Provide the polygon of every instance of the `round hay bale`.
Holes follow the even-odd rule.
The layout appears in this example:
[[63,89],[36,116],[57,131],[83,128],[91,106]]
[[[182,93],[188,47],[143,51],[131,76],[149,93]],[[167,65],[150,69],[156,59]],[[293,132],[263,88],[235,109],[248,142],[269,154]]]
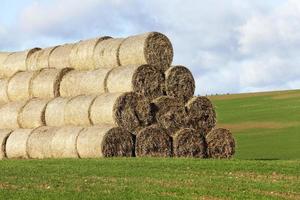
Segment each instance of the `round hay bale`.
[[188,157],[205,158],[206,156],[207,148],[204,135],[201,131],[196,131],[195,129],[187,128],[183,128],[176,132],[174,136],[173,137],[173,147],[174,155],[177,157]]
[[166,94],[169,96],[175,97],[181,99],[183,102],[187,102],[189,99],[193,97],[195,90],[195,81],[192,74],[189,69],[183,66],[173,66],[175,67],[170,67],[165,73],[165,86]]
[[204,130],[204,134],[206,135],[216,124],[216,113],[214,108],[211,102],[207,97],[202,96],[198,96],[190,99],[186,105],[187,115],[187,126],[191,128],[193,128],[197,130]]
[[109,38],[111,39],[106,39],[99,42],[96,46],[94,52],[94,61],[96,68],[110,68],[120,66],[119,55],[119,50],[121,43],[125,40],[122,38]]
[[43,49],[40,52],[39,50],[39,54],[37,60],[36,69],[31,69],[34,70],[38,70],[46,68],[50,68],[49,61],[50,54],[59,46],[53,46],[55,47],[51,47]]
[[158,66],[161,71],[165,71],[171,65],[173,58],[173,48],[171,43],[169,39],[164,35],[160,33],[156,32],[151,32],[143,34],[128,37],[121,45],[119,51],[119,58],[121,66],[134,65],[148,64]]
[[9,102],[8,95],[7,95],[8,79],[0,79],[0,106],[1,106]]
[[26,68],[27,58],[35,52],[41,49],[37,48],[34,48],[32,49],[24,51],[16,52],[15,52],[9,55],[5,61],[2,70],[3,70],[2,73],[5,77],[10,77],[16,73],[17,72],[22,71],[26,71],[27,67]]
[[56,132],[58,128],[54,127],[43,126],[33,130],[28,139],[27,146],[27,150],[29,158],[43,159],[44,158],[51,158],[52,149],[51,151],[51,149],[52,139],[56,133]]
[[12,131],[10,130],[0,129],[0,141],[1,145],[0,156],[0,160],[1,160],[7,157],[6,154],[6,143],[8,138]]
[[18,116],[22,109],[26,104],[26,102],[11,102],[7,104],[6,104],[0,108],[0,125],[1,129],[13,129],[20,128],[18,121]]
[[80,95],[96,95],[100,94],[105,93],[105,83],[106,77],[108,73],[111,69],[103,68],[101,68],[96,70],[90,71],[80,71],[74,70],[66,74],[63,78],[60,85],[60,95],[63,97],[72,97]]
[[162,73],[156,67],[149,65],[140,65],[136,66],[126,66],[117,67],[111,70],[108,75],[106,83],[107,90],[112,93],[115,92],[128,92],[132,91],[141,94],[150,99],[153,99],[163,95],[163,90],[162,86],[164,82],[164,77]]
[[112,126],[113,125],[109,125],[101,124],[103,125],[89,127],[80,132],[77,141],[77,148],[80,158],[89,158],[112,157],[119,157],[121,156],[128,157],[132,156],[133,151],[134,147],[132,135],[127,131],[121,128]]
[[17,129],[13,131],[9,137],[6,144],[6,150],[7,158],[22,158],[24,159],[29,158],[27,150],[27,142],[29,137],[33,130],[34,129]]
[[136,144],[135,153],[137,157],[168,157],[172,156],[172,139],[169,134],[169,133],[166,129],[158,127],[157,125],[154,125],[147,127],[138,132],[137,136],[136,137]]
[[34,97],[42,99],[47,99],[54,98],[60,96],[60,94],[59,90],[61,81],[65,74],[67,74],[70,70],[69,68],[61,69],[47,68],[49,69],[43,69],[33,78],[31,86],[31,91],[32,97]]
[[144,98],[140,95],[136,94],[132,92],[126,93],[110,93],[99,95],[95,100],[91,107],[91,120],[94,125],[99,124],[107,123],[108,124],[112,124],[116,126],[119,126],[129,131],[133,131],[140,126],[145,126],[152,122],[152,118],[151,113],[150,106]]
[[7,94],[10,101],[24,101],[28,100],[32,98],[31,89],[31,85],[32,81],[34,78],[38,73],[37,71],[25,71],[23,72],[18,72],[9,80],[7,90]]
[[209,157],[212,158],[220,158],[218,159],[225,158],[230,158],[234,155],[235,151],[235,141],[233,136],[229,130],[221,128],[216,128],[218,129],[214,129],[211,131],[206,135],[207,151]]
[[36,51],[27,57],[26,64],[26,69],[27,71],[31,71],[40,70],[37,67],[38,58],[42,52],[42,50],[40,49]]
[[70,63],[72,67],[78,70],[88,70],[95,69],[96,67],[94,60],[94,54],[95,48],[99,42],[111,38],[111,37],[106,36],[104,37],[96,38],[82,41],[78,42],[74,47],[71,52],[69,59],[70,59]]
[[0,77],[5,77],[5,74],[3,72],[5,67],[4,66],[5,61],[10,54],[12,54],[12,52],[0,52]]
[[61,126],[65,125],[64,117],[65,115],[65,108],[67,104],[67,103],[70,99],[71,98],[67,98],[57,97],[49,102],[46,107],[45,114],[45,122],[47,126]]
[[162,96],[153,100],[151,104],[151,108],[153,113],[154,113],[156,121],[160,127],[167,129],[170,133],[171,135],[175,134],[175,132],[181,128],[186,126],[186,113],[185,108],[183,102],[176,98],[167,96]]
[[54,49],[51,53],[49,57],[49,67],[52,68],[62,69],[65,68],[71,68],[70,62],[69,61],[69,57],[73,47],[76,46],[73,44],[66,44],[59,46]]
[[64,122],[65,120],[65,125],[67,125],[88,126],[92,124],[90,115],[91,107],[96,97],[97,96],[86,96],[82,95],[73,98],[67,102],[65,109],[65,115]]
[[52,157],[55,158],[78,158],[77,147],[77,140],[79,133],[84,129],[80,127],[68,126],[66,127],[62,127],[57,130],[52,140],[51,148],[52,152]]
[[40,126],[44,126],[45,124],[45,110],[48,102],[47,100],[35,99],[31,99],[23,108],[19,115],[18,120],[20,127],[29,129],[34,128],[36,128]]

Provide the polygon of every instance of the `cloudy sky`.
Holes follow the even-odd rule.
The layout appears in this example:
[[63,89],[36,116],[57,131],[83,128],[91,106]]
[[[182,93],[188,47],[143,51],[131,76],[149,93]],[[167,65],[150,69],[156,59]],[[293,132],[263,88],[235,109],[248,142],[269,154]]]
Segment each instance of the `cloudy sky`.
[[97,36],[110,35],[114,37],[121,37],[151,31],[158,31],[167,35],[172,41],[175,53],[174,58],[174,64],[181,64],[187,66],[194,74],[197,86],[196,94],[233,93],[290,89],[300,89],[300,0],[171,0],[153,0],[149,1],[133,0],[24,0],[1,0],[0,14],[0,50],[19,50],[36,46],[43,47]]

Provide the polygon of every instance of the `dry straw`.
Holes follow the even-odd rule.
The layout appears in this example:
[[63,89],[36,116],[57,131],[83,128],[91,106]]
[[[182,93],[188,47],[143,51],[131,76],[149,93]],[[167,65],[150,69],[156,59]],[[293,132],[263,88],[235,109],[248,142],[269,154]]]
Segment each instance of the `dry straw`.
[[8,79],[0,79],[0,106],[1,106],[9,102],[8,95],[7,95]]
[[21,158],[25,159],[28,158],[27,146],[27,142],[29,137],[32,132],[32,129],[17,129],[13,131],[9,137],[6,144],[6,153],[8,158]]
[[86,128],[82,131],[80,133],[77,140],[77,147],[78,153],[81,158],[94,158],[118,156],[123,156],[127,157],[132,156],[133,151],[134,147],[132,135],[124,129],[110,125],[101,124],[103,125],[94,126]]
[[49,67],[52,68],[62,69],[65,68],[71,68],[71,66],[69,62],[69,56],[71,52],[73,47],[74,47],[74,44],[66,44],[59,46],[52,51],[49,57]]
[[130,131],[134,131],[137,127],[148,125],[152,120],[150,106],[144,98],[140,95],[130,92],[126,93],[110,93],[99,95],[95,100],[91,108],[91,119],[94,124],[100,124],[100,125],[104,123],[111,124],[118,126]]
[[32,128],[36,128],[40,126],[44,126],[45,124],[45,111],[48,101],[48,100],[35,99],[31,99],[23,108],[19,115],[18,120],[20,127],[29,129]]
[[172,62],[173,58],[173,50],[172,45],[168,38],[164,35],[160,33],[156,32],[151,32],[143,34],[128,37],[121,45],[119,51],[119,58],[121,66],[134,65],[148,64],[158,66],[161,71],[165,71],[169,67]]
[[94,63],[97,69],[98,68],[106,68],[111,67],[109,68],[120,66],[119,55],[119,50],[121,43],[125,40],[122,38],[111,38],[109,39],[103,40],[98,43],[95,48],[94,53]]
[[46,107],[45,114],[45,122],[47,126],[61,126],[65,125],[64,117],[65,113],[65,109],[67,102],[71,99],[67,98],[57,97],[49,102]]
[[209,157],[212,158],[220,158],[218,159],[225,158],[229,158],[233,156],[235,152],[235,141],[233,136],[229,130],[221,128],[217,128],[219,129],[214,129],[206,135],[207,151]]
[[18,121],[18,116],[22,109],[26,104],[26,102],[11,102],[7,104],[6,104],[0,108],[0,127],[3,129],[13,129],[20,128]]
[[57,130],[53,138],[52,139],[51,149],[53,158],[78,158],[77,147],[77,140],[79,133],[84,129],[80,127],[70,126],[66,126],[68,127],[62,127]]
[[136,147],[135,152],[136,156],[141,157],[147,156],[152,157],[168,157],[172,156],[172,140],[170,136],[169,137],[169,133],[166,129],[160,128],[160,127],[156,125],[152,125],[152,126],[147,127],[139,131],[136,137]]
[[95,48],[99,42],[110,38],[111,37],[103,37],[97,38],[81,41],[75,44],[75,45],[72,49],[69,59],[71,67],[72,67],[78,70],[89,70],[94,69],[96,68],[96,64],[94,61],[94,54]]
[[10,130],[0,129],[0,141],[1,145],[0,156],[0,160],[4,159],[5,157],[6,159],[6,143],[8,138],[12,131]]
[[211,102],[207,97],[199,96],[198,97],[194,97],[188,101],[186,105],[187,115],[187,123],[188,127],[195,128],[193,129],[199,130],[203,129],[204,130],[204,134],[207,134],[216,124],[216,113],[214,108]]
[[25,51],[15,52],[9,55],[6,59],[3,65],[3,68],[1,68],[1,75],[5,77],[10,77],[14,74],[19,71],[26,71],[27,67],[26,66],[27,59],[30,55],[39,50],[41,50],[38,48],[35,48]]
[[4,76],[3,71],[6,71],[3,69],[5,69],[4,65],[5,61],[10,54],[13,54],[10,52],[0,52],[0,77],[5,77],[5,74]]
[[65,115],[64,122],[65,120],[65,125],[73,125],[84,126],[88,126],[92,124],[90,116],[91,105],[92,105],[96,97],[97,96],[86,96],[82,95],[73,98],[67,102],[65,109]]
[[100,68],[100,69],[89,71],[79,71],[75,70],[71,71],[64,76],[61,82],[60,87],[60,95],[63,97],[72,97],[80,95],[96,95],[101,94],[105,92],[105,83],[106,77],[108,73],[111,69],[107,68]]
[[44,69],[39,72],[33,79],[31,85],[31,91],[32,97],[34,97],[42,99],[47,99],[54,98],[60,96],[59,90],[61,81],[62,79],[70,70],[69,68],[62,69],[48,68],[49,69]]
[[27,149],[29,158],[35,158],[40,159],[47,158],[51,158],[52,149],[51,151],[52,138],[54,137],[54,136],[57,130],[58,129],[54,127],[42,126],[32,131],[32,134],[29,136],[27,144]]
[[25,101],[31,99],[32,95],[31,94],[31,84],[34,77],[39,73],[35,71],[29,72],[31,71],[25,71],[23,72],[18,72],[10,79],[8,84],[7,91],[8,97],[10,101]]
[[206,156],[207,147],[206,145],[205,138],[202,132],[200,131],[196,131],[195,129],[187,128],[183,128],[176,132],[176,133],[173,137],[173,147],[174,155],[178,157],[188,157],[205,158]]
[[152,111],[155,115],[156,122],[163,128],[167,129],[169,130],[171,135],[175,134],[175,132],[186,125],[186,120],[185,122],[186,114],[184,106],[184,105],[182,101],[176,98],[167,96],[162,96],[153,100],[151,105]]
[[36,51],[27,57],[26,64],[26,70],[31,71],[39,70],[38,69],[37,65],[38,61],[38,58],[42,52],[42,50],[38,50]]
[[195,81],[192,74],[189,69],[183,66],[173,66],[175,67],[170,67],[165,73],[165,86],[166,94],[169,96],[175,97],[180,99],[185,102],[186,102],[191,98],[193,97],[195,90]]
[[132,91],[141,94],[150,99],[153,99],[162,95],[163,95],[163,91],[162,86],[164,82],[164,78],[162,73],[156,67],[149,65],[139,65],[135,66],[123,66],[115,68],[108,74],[106,85],[108,92],[127,92]]
[[45,68],[50,68],[49,61],[50,54],[59,46],[53,46],[55,47],[51,47],[43,49],[40,51],[37,59],[36,69],[31,69],[34,70],[39,70]]

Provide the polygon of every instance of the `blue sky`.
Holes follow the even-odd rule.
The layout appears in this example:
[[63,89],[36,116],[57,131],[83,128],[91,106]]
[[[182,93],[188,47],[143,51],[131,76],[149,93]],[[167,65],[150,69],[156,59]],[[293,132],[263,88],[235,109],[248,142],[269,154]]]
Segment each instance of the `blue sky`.
[[196,82],[196,94],[249,92],[300,88],[300,0],[271,0],[267,1],[255,0],[171,0],[154,0],[150,1],[130,0],[87,0],[83,1],[77,0],[25,0],[21,1],[11,0],[2,0],[0,10],[0,50],[4,51],[11,50],[20,50],[37,46],[42,47],[76,41],[87,38],[106,35],[117,37],[123,37],[133,34],[151,31],[158,31],[167,35],[173,43],[175,55],[173,65],[179,64],[187,66],[193,72]]

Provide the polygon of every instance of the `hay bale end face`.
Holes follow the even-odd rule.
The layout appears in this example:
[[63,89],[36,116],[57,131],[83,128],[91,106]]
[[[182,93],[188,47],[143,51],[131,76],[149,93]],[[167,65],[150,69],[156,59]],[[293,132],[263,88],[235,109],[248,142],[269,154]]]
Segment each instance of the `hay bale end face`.
[[121,43],[125,40],[122,38],[110,38],[100,41],[96,46],[94,52],[94,63],[96,68],[111,68],[115,67],[120,66],[119,55],[119,50]]
[[33,79],[31,85],[31,91],[32,97],[43,99],[47,99],[54,98],[60,96],[60,95],[59,89],[62,78],[71,70],[68,68],[62,69],[58,69],[50,68],[48,69],[44,69],[39,72]]
[[24,159],[28,158],[27,146],[27,142],[29,137],[33,130],[31,129],[17,129],[12,132],[7,140],[6,146],[6,150],[7,158],[12,158],[16,159],[17,158],[22,158]]
[[74,70],[66,74],[63,78],[60,85],[60,93],[62,97],[72,97],[80,95],[98,95],[104,93],[105,93],[105,83],[106,77],[108,73],[111,69],[107,68],[98,68],[100,69],[89,71],[80,71]]
[[5,68],[4,64],[7,58],[10,54],[13,54],[10,52],[0,52],[0,76],[1,78],[6,77],[5,73],[3,72],[5,72]]
[[192,74],[189,69],[183,66],[173,66],[175,67],[170,67],[165,73],[165,86],[166,94],[169,96],[175,97],[183,101],[183,102],[187,102],[189,99],[193,97],[195,90],[195,81]]
[[45,49],[40,50],[37,60],[36,69],[34,70],[38,70],[46,68],[50,68],[49,61],[50,54],[59,46],[55,46],[53,47],[43,48]]
[[181,128],[186,126],[186,114],[183,102],[180,101],[180,100],[173,97],[166,96],[162,96],[153,100],[151,104],[151,109],[155,116],[156,121],[161,127],[169,130],[171,135],[175,134],[175,132]]
[[118,127],[110,126],[112,125],[106,125],[102,124],[102,125],[95,126],[86,128],[82,131],[80,133],[77,140],[77,147],[78,153],[81,158],[90,158],[111,157],[128,157],[132,156],[133,150],[134,148],[132,135],[127,131]]
[[0,79],[0,106],[1,106],[9,102],[8,95],[7,95],[8,79]]
[[177,157],[190,157],[203,158],[207,157],[207,148],[204,135],[201,131],[197,131],[193,129],[189,128],[183,128],[185,129],[181,129],[178,131],[176,133],[173,137],[173,145],[174,155]]
[[193,128],[197,130],[202,130],[203,128],[205,134],[207,134],[216,124],[216,113],[211,101],[206,97],[202,96],[197,96],[199,97],[194,97],[190,99],[186,105],[187,115],[187,126],[191,128]]
[[152,32],[148,33],[127,37],[121,45],[119,51],[119,58],[121,66],[134,65],[150,64],[151,65],[158,66],[161,71],[165,71],[169,67],[172,62],[173,58],[173,48],[171,43],[169,39],[164,35],[160,33],[156,32]]
[[22,110],[19,115],[18,120],[20,127],[29,129],[34,128],[36,128],[40,126],[44,126],[45,124],[45,112],[48,101],[47,100],[35,99],[31,99],[22,109]]
[[65,115],[65,108],[67,104],[67,103],[70,99],[71,98],[67,98],[57,97],[49,102],[46,107],[45,114],[45,122],[47,126],[61,126],[65,125],[64,117]]
[[0,154],[0,160],[4,159],[5,157],[6,159],[6,143],[8,138],[12,131],[11,130],[1,129],[0,130],[0,141],[1,145]]
[[32,72],[28,71],[23,71],[25,72],[19,72],[14,75],[9,81],[7,89],[7,94],[10,101],[25,101],[30,99],[31,97],[32,99],[31,89],[31,85],[32,81],[34,78],[38,73],[37,71]]
[[18,121],[18,117],[23,108],[26,104],[26,102],[11,102],[7,104],[6,104],[0,108],[0,127],[3,129],[15,129],[20,128],[19,122]]
[[54,49],[50,54],[49,59],[49,67],[52,68],[62,69],[67,68],[71,68],[71,66],[69,60],[69,56],[71,52],[73,47],[74,47],[74,44],[65,44],[60,46],[59,46]]
[[225,158],[230,158],[234,155],[235,151],[235,142],[234,138],[232,134],[229,130],[221,128],[216,128],[218,129],[214,129],[207,134],[206,137],[207,149],[208,157],[213,158],[220,158],[218,159]]
[[34,52],[30,55],[27,57],[26,64],[26,70],[28,71],[32,71],[39,70],[37,66],[38,60],[38,58],[42,52],[42,50],[40,49]]
[[156,67],[149,65],[139,65],[135,66],[125,66],[117,67],[110,71],[108,75],[106,84],[108,92],[114,93],[115,92],[128,92],[132,91],[141,94],[150,99],[153,99],[163,95],[163,90],[162,86],[164,82],[164,77],[162,73]]
[[80,127],[70,126],[65,126],[67,127],[62,127],[58,129],[52,139],[51,149],[53,158],[78,158],[77,147],[77,140],[79,133],[84,129]]
[[148,127],[147,127],[138,132],[136,138],[136,144],[135,153],[137,157],[168,157],[172,156],[172,139],[169,134],[169,133],[166,129],[158,127],[157,125],[153,125]]

